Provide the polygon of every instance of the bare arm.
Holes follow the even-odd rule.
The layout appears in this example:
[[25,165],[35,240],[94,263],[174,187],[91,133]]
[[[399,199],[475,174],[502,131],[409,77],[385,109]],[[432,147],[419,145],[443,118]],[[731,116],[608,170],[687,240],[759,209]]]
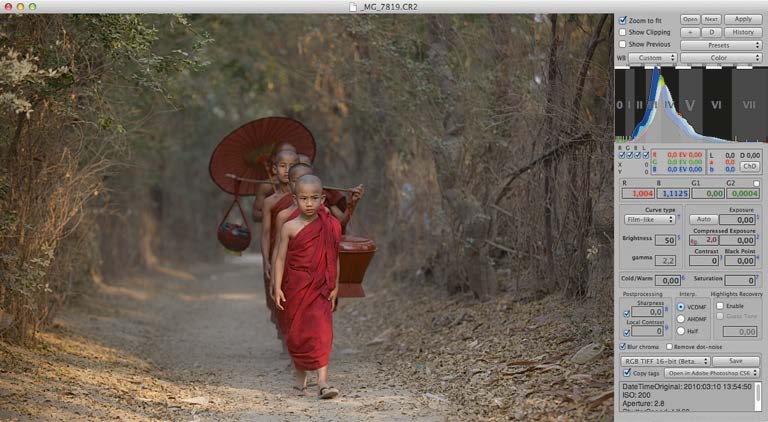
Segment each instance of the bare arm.
[[335,310],[336,304],[336,299],[338,294],[339,288],[340,261],[338,257],[337,256],[336,269],[336,280],[335,287],[330,294],[329,299],[331,301],[332,305],[332,311]]
[[[281,234],[286,220],[288,215],[285,211],[281,211],[278,215],[275,222],[275,232]],[[276,280],[275,275],[275,264],[277,255],[276,253],[272,255],[270,266],[272,271],[271,275],[271,280]],[[279,244],[280,246],[282,236],[278,234],[274,247],[275,251],[279,251]]]
[[346,216],[347,213],[343,212],[335,205],[330,205],[329,210],[334,217],[343,225],[347,223],[343,220],[347,219]]
[[273,296],[276,305],[278,309],[282,310],[284,309],[281,303],[281,299],[285,303],[285,297],[282,291],[282,285],[287,251],[287,247],[289,240],[290,226],[284,224],[279,236],[278,246],[275,255],[274,278],[275,282]]
[[352,196],[348,205],[345,210],[346,211],[341,211],[335,204],[330,207],[331,214],[340,222],[342,226],[346,226],[349,222],[354,208],[356,204],[362,197],[364,193],[364,189],[363,185],[359,185],[351,189]]
[[263,213],[262,209],[264,205],[265,200],[272,188],[270,185],[261,185],[257,190],[255,196],[252,209],[252,218],[254,222],[261,222],[263,218]]

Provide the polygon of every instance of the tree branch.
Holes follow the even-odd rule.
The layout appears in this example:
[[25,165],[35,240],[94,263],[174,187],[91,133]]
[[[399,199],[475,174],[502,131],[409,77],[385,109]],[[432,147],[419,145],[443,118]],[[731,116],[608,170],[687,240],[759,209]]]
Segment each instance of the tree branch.
[[561,152],[573,148],[586,145],[591,142],[594,142],[594,139],[584,137],[580,137],[580,139],[564,142],[551,148],[529,162],[513,171],[507,178],[495,199],[494,204],[499,204],[507,195],[513,182],[519,177],[539,164]]

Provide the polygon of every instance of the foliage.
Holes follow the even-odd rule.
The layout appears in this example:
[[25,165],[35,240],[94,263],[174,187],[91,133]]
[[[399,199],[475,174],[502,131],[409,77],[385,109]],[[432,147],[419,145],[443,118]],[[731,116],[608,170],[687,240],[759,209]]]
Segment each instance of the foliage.
[[[71,287],[70,274],[98,263],[98,256],[71,253],[68,248],[82,246],[77,239],[93,239],[84,228],[92,225],[99,201],[103,196],[103,181],[130,149],[130,114],[125,114],[125,95],[156,95],[170,101],[171,79],[180,73],[199,70],[205,63],[196,55],[211,39],[192,34],[193,43],[189,53],[179,48],[161,53],[156,47],[163,31],[156,26],[168,18],[113,15],[6,15],[0,22],[0,127],[3,133],[0,144],[0,160],[3,164],[0,217],[0,335],[17,341],[27,341],[36,328],[48,320],[53,309],[63,301]],[[170,17],[171,25],[189,33],[193,30],[183,16]]]

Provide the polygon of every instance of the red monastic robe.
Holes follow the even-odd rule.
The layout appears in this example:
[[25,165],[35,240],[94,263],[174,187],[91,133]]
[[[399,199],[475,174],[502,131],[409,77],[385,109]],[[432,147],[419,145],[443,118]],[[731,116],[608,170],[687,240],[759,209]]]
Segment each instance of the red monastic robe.
[[324,194],[326,195],[326,202],[329,207],[333,205],[337,206],[343,213],[347,209],[347,200],[346,196],[343,192],[336,190],[324,190]]
[[[276,219],[279,212],[289,207],[293,204],[293,198],[291,194],[285,194],[274,205],[270,211],[270,217],[271,221],[270,230],[270,255],[268,258],[271,262],[271,258],[274,253],[276,236],[277,236],[276,229]],[[275,309],[276,309],[270,288],[270,283],[266,276],[264,278],[264,284],[267,307],[270,309],[272,322],[276,323],[276,320],[274,316]],[[263,216],[263,218],[267,218],[267,216]]]
[[283,305],[285,309],[276,311],[277,319],[287,347],[297,369],[306,371],[318,369],[327,365],[330,356],[333,336],[332,325],[332,304],[328,299],[336,284],[336,269],[341,231],[340,223],[325,209],[321,208],[316,219],[307,225],[289,241],[282,283],[282,290],[286,298]]
[[[335,205],[340,211],[345,212],[348,205],[346,196],[343,192],[335,190],[324,190],[324,194],[326,195],[326,204],[329,208]],[[342,234],[346,233],[346,225],[342,225]]]
[[272,208],[270,211],[271,224],[270,227],[270,259],[274,252],[274,248],[277,236],[279,235],[276,231],[276,222],[278,214],[283,210],[290,207],[294,203],[292,194],[284,194]]

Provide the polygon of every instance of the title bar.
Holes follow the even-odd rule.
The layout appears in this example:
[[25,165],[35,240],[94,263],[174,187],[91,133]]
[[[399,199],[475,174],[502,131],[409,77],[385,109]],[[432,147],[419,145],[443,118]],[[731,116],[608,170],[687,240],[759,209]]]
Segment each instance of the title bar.
[[475,13],[480,14],[505,13],[613,13],[619,10],[623,12],[660,11],[673,11],[688,10],[692,12],[768,12],[768,0],[742,0],[731,2],[720,0],[637,0],[630,1],[616,0],[543,0],[527,1],[505,0],[412,0],[390,1],[340,0],[325,1],[321,0],[108,0],[101,1],[87,0],[59,0],[1,1],[3,13],[45,14],[58,13],[166,13],[203,14],[436,14],[450,14]]

